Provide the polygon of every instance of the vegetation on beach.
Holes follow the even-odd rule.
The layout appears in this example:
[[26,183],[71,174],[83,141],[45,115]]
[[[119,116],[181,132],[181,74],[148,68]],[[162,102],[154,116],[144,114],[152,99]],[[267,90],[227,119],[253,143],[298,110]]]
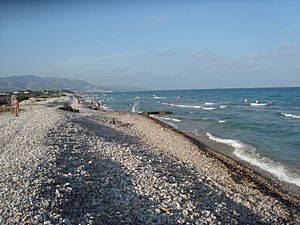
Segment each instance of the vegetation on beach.
[[0,94],[0,105],[4,105],[9,104],[9,100],[10,101],[12,96],[15,96],[19,102],[23,101],[24,100],[28,100],[28,99],[33,97],[36,98],[50,98],[66,96],[67,93],[73,93],[72,91],[68,90],[55,91],[55,90],[40,91],[36,91],[26,90],[27,91],[9,92]]
[[52,90],[44,91],[35,91],[28,90],[24,91],[12,92],[0,93],[0,113],[4,113],[13,112],[13,110],[11,106],[11,102],[13,97],[16,97],[19,102],[33,98],[45,99],[50,98],[61,97],[65,96],[69,93],[73,93],[72,91],[68,90],[56,91]]

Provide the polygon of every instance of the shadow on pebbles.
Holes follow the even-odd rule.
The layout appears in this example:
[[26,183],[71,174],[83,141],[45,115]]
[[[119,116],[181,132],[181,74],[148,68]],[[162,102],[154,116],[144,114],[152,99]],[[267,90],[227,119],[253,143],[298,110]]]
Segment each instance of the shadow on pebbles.
[[[161,151],[155,150],[134,135],[130,135],[130,126],[120,128],[109,124],[104,117],[99,116],[65,113],[64,118],[60,120],[54,128],[47,132],[43,145],[47,148],[43,160],[32,174],[30,180],[32,188],[35,190],[31,198],[31,206],[29,216],[11,224],[83,224],[220,224],[283,224],[287,223],[281,218],[263,218],[243,205],[234,201],[215,186],[211,179],[200,174],[196,169]],[[128,132],[121,132],[124,128]]]
[[33,184],[38,189],[32,203],[35,207],[34,215],[27,220],[27,224],[269,224],[241,204],[234,202],[221,192],[217,190],[209,179],[200,175],[192,168],[178,160],[158,151],[154,151],[140,140],[108,126],[105,120],[99,121],[92,117],[71,114],[67,114],[66,119],[58,124],[54,129],[50,130],[44,143],[48,148],[46,161],[39,165],[34,175]]

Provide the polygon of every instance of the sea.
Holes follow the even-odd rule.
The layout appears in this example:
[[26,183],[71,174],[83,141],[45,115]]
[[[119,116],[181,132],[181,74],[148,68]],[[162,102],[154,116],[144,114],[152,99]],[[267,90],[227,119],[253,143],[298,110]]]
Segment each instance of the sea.
[[[153,91],[131,92],[88,93],[82,96],[94,101],[99,101],[106,110],[113,110],[134,112],[157,111],[169,111],[173,114],[156,116],[154,117],[182,131],[204,136],[208,139],[212,141],[230,146],[232,150],[231,154],[241,160],[270,173],[283,181],[300,186],[300,87],[290,87],[288,88],[255,88],[233,89],[216,89],[182,90]],[[261,104],[253,104],[258,100]]]

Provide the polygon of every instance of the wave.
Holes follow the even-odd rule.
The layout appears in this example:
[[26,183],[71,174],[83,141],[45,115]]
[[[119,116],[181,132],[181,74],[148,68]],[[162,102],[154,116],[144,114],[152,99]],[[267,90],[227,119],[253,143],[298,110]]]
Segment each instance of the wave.
[[299,173],[291,172],[288,168],[281,164],[282,163],[272,161],[272,160],[265,157],[261,157],[254,147],[241,142],[242,141],[231,139],[224,139],[217,137],[214,136],[209,133],[207,133],[207,135],[210,139],[220,143],[226,144],[233,147],[234,149],[233,154],[239,158],[251,164],[259,167],[262,169],[271,173],[280,179],[286,182],[292,183],[297,185],[300,186],[300,175]]
[[154,96],[153,99],[166,99],[168,97],[164,97]]
[[219,120],[219,123],[226,123],[228,121],[223,120]]
[[161,117],[152,115],[150,116],[158,119],[173,121],[177,122],[181,122],[181,120],[175,118],[163,117]]
[[281,113],[283,115],[287,117],[298,119],[300,119],[300,116],[295,115],[291,114]]
[[222,108],[226,108],[228,106],[221,105],[218,107]]
[[214,105],[216,103],[205,102],[204,105]]
[[113,111],[113,109],[109,108],[109,107],[103,104],[99,107],[102,107],[100,108],[106,111]]
[[132,112],[136,112],[136,109],[139,103],[137,102],[136,101],[132,107]]
[[217,108],[211,107],[202,107],[202,109],[207,110],[215,110]]
[[169,122],[170,120],[178,122],[178,121],[182,121],[174,118],[161,117],[153,115],[150,115],[150,117],[152,117],[156,119],[165,120],[167,120],[165,123],[177,129],[179,129],[177,125],[171,122]]
[[176,107],[189,108],[196,108],[197,109],[202,107],[199,105],[175,105]]

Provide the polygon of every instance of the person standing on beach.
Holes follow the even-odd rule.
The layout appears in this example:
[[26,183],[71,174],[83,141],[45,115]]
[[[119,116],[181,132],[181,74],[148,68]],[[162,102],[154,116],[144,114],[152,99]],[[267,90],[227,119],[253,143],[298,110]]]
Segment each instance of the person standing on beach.
[[16,97],[15,97],[13,101],[14,115],[14,117],[18,117],[18,113],[20,104],[19,103]]

